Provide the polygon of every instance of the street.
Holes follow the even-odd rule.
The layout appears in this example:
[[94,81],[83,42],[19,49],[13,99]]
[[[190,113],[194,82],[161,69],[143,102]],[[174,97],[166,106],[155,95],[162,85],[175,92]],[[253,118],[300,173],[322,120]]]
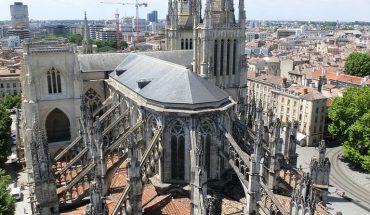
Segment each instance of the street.
[[[5,168],[6,174],[10,176],[11,178],[11,183],[9,187],[14,187],[15,183],[17,187],[21,187],[22,196],[23,196],[21,200],[20,201],[16,201],[16,206],[15,215],[32,214],[29,201],[30,201],[29,196],[29,192],[27,184],[28,179],[27,176],[26,169],[22,167],[19,163],[11,163],[10,155],[9,157],[8,155],[8,159],[5,164]],[[12,134],[16,134],[16,126],[15,121],[16,117],[13,113],[11,116],[12,120],[11,130]],[[16,147],[15,146],[12,142],[14,140],[10,141],[9,140],[8,147],[9,156],[11,153],[16,151]]]
[[370,174],[362,173],[352,170],[346,163],[339,159],[339,155],[341,155],[341,150],[340,146],[335,148],[327,149],[327,157],[329,157],[331,164],[331,171],[330,180],[332,185],[344,191],[346,196],[348,200],[368,211],[368,214],[370,214]]
[[[328,201],[328,207],[331,208],[331,213],[340,212],[344,215],[370,215],[370,174],[362,173],[351,170],[347,165],[347,164],[336,158],[340,151],[341,147],[335,147],[333,148],[327,148],[326,156],[330,159],[331,163],[330,182]],[[303,147],[297,146],[298,160],[298,167],[301,166],[304,171],[309,172],[309,167],[312,156],[318,156],[318,152],[316,148],[312,147]],[[345,192],[345,196],[342,197],[336,193],[336,189],[338,189]]]

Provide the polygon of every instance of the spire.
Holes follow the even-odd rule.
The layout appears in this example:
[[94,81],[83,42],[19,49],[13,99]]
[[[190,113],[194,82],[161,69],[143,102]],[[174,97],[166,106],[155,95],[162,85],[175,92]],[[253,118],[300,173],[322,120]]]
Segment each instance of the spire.
[[86,41],[90,40],[89,25],[88,27],[87,14],[85,10],[84,25],[84,40]]
[[244,6],[245,8],[244,4],[244,0],[239,0],[239,22],[242,28],[245,28],[246,20],[246,16]]
[[204,19],[205,25],[208,29],[212,27],[212,21],[211,6],[211,0],[208,0],[206,1]]
[[83,45],[82,43],[83,47],[83,53],[86,54],[91,54],[92,52],[92,46],[90,42],[90,33],[87,19],[87,15],[85,11],[84,24],[84,32]]

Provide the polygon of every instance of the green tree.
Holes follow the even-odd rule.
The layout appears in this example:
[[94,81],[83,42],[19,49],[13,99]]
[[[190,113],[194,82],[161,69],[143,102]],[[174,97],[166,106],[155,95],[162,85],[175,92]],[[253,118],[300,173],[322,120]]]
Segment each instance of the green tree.
[[353,52],[355,53],[351,53],[348,57],[345,64],[345,73],[348,74],[356,76],[364,77],[365,76],[370,75],[370,55],[369,53]]
[[370,98],[370,87],[359,87],[357,88],[348,88],[344,93],[342,97],[336,97],[333,102],[329,110],[329,117],[332,121],[329,127],[329,131],[333,137],[343,143],[343,155],[350,160],[356,165],[360,166],[370,172]]
[[4,164],[7,158],[7,143],[11,136],[11,125],[12,121],[10,117],[10,114],[2,104],[0,104],[0,166],[1,168]]
[[120,43],[121,49],[126,49],[128,47],[128,43],[127,42],[122,40]]
[[6,107],[4,108],[10,109],[15,108],[13,107],[20,108],[21,104],[21,93],[16,94],[18,95],[12,96],[11,94],[7,93],[6,93],[1,101],[1,103]]
[[10,182],[10,177],[5,175],[3,170],[0,169],[0,214],[3,215],[9,215],[14,214],[15,210],[15,201],[13,197],[12,197],[8,188],[9,180]]
[[72,35],[67,35],[66,38],[70,41],[68,42],[74,43],[78,45],[81,45],[82,43],[83,38],[82,35],[78,34],[70,34]]

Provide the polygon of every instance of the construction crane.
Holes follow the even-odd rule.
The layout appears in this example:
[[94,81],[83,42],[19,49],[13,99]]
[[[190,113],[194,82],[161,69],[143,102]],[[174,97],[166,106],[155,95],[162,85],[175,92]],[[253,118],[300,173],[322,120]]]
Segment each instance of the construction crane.
[[139,7],[147,7],[148,5],[148,3],[140,2],[137,0],[135,0],[135,3],[129,2],[102,2],[100,3],[107,4],[112,4],[129,5],[134,5],[136,9],[136,43],[138,43],[140,42],[139,33],[140,32],[139,25]]

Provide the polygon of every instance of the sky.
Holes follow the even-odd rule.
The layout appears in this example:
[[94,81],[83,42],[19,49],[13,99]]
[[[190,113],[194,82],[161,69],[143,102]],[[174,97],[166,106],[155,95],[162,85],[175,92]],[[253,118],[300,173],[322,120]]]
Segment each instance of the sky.
[[[314,21],[366,21],[370,22],[370,0],[245,0],[245,7],[247,15],[247,19],[254,20],[291,20]],[[89,20],[114,19],[114,14],[117,8],[121,15],[131,16],[135,16],[135,9],[133,5],[105,4],[99,3],[103,0],[18,0],[28,5],[30,19],[37,20],[83,19],[85,10]],[[147,13],[153,10],[157,10],[159,18],[165,18],[167,12],[168,0],[140,0],[147,3],[149,7],[140,9],[140,17],[145,18]],[[0,20],[10,20],[10,12],[9,5],[13,4],[14,0],[0,0]],[[106,0],[109,2],[134,2],[134,0]],[[237,8],[238,1],[233,0]]]

